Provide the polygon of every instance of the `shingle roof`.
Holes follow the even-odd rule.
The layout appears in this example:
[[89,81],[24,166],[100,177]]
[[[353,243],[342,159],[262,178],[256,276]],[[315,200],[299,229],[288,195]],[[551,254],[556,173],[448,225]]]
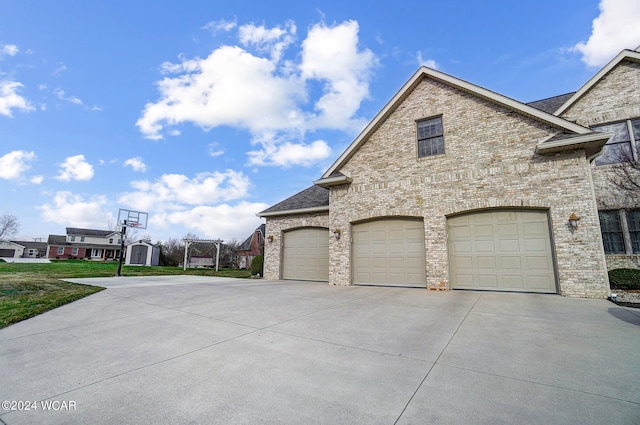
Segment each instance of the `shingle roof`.
[[10,242],[12,242],[23,246],[28,249],[33,249],[46,250],[47,245],[48,244],[44,242],[28,241],[18,241],[14,240]]
[[51,245],[59,245],[66,244],[66,236],[62,235],[49,235],[48,238],[48,244]]
[[548,113],[552,114],[570,98],[575,94],[575,92],[572,92],[552,97],[531,102],[527,103],[527,105]]
[[98,230],[92,229],[70,228],[66,228],[67,235],[72,235],[95,236],[104,237],[117,232],[114,230]]
[[329,204],[329,190],[318,186],[314,185],[296,194],[265,210],[258,214],[260,216],[264,214],[289,211],[302,210],[311,208],[326,207],[328,208]]

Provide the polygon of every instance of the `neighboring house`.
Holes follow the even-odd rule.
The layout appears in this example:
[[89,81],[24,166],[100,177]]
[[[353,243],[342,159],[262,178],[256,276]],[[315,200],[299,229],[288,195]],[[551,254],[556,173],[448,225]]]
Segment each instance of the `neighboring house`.
[[17,242],[11,241],[0,240],[0,257],[11,258],[22,258],[24,254],[25,247],[21,244]]
[[255,256],[263,255],[265,236],[265,229],[266,225],[262,224],[254,231],[252,235],[245,240],[237,249],[238,261],[238,267],[242,269],[249,269],[252,261]]
[[[610,194],[608,155],[614,144],[625,143],[635,156],[638,152],[640,104],[640,52],[625,50],[576,92],[527,105],[433,69],[421,67],[313,186],[258,214],[266,218],[264,274],[267,279],[317,280],[336,285],[386,285],[424,287],[431,289],[465,289],[552,293],[568,296],[604,298],[610,294],[606,262],[620,256],[620,264],[638,264],[638,225],[639,197],[616,197]],[[617,127],[600,127],[610,123],[621,128],[623,122],[633,138],[620,141]]]
[[121,241],[120,233],[116,231],[72,228],[66,228],[66,235],[49,235],[48,241],[47,258],[64,259],[114,260],[119,258]]
[[127,246],[125,257],[125,264],[130,265],[159,266],[160,248],[147,241],[140,240]]
[[25,258],[40,258],[46,256],[47,248],[47,242],[27,241],[11,241],[24,247],[24,251],[22,257]]

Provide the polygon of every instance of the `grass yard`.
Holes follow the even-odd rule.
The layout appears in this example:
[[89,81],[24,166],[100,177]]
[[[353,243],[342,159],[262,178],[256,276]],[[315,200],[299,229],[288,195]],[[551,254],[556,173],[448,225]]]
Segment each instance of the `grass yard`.
[[[76,284],[65,282],[59,279],[69,278],[106,277],[115,276],[117,272],[117,262],[102,263],[83,260],[55,260],[50,264],[6,263],[0,261],[0,329],[7,326],[100,291],[105,288],[100,287]],[[222,269],[218,272],[212,269],[189,269],[185,271],[177,267],[155,267],[123,266],[121,276],[177,275],[186,274],[246,278],[250,277],[250,270]]]

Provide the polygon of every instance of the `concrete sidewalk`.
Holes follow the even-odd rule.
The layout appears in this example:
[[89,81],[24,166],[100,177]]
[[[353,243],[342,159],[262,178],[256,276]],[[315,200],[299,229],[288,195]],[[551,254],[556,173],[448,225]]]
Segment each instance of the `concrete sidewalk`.
[[0,331],[0,401],[15,401],[0,410],[0,424],[347,424],[640,424],[640,311],[601,300],[573,299],[550,295],[473,292],[431,292],[419,289],[367,287],[335,287],[322,283],[252,280],[187,276],[79,279],[73,281],[106,286],[106,290]]

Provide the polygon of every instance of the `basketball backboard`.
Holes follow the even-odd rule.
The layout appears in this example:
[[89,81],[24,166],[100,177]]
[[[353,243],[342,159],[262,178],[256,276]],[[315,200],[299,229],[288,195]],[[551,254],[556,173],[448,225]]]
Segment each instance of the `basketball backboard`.
[[117,226],[121,227],[125,226],[130,228],[145,229],[147,228],[148,214],[149,213],[137,211],[125,209],[119,209],[118,217]]

